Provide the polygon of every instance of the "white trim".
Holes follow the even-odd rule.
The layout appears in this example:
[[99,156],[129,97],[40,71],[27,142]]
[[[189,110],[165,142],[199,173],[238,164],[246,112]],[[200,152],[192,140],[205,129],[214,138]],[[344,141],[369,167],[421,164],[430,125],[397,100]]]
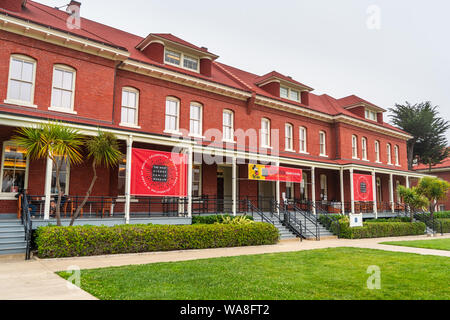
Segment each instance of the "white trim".
[[15,100],[7,99],[3,101],[5,104],[21,106],[25,107],[34,108],[38,108],[38,106],[34,104],[24,103],[26,102]]
[[[180,108],[181,102],[178,98],[171,96],[167,96],[165,100],[164,113],[164,121],[165,125],[164,128],[165,128],[163,132],[166,133],[174,134],[178,135],[182,135],[180,131],[179,132],[180,112]],[[171,101],[176,103],[176,124],[175,122],[176,128],[174,129],[168,128],[167,117],[167,116],[174,117],[174,115],[169,114],[168,116],[167,111],[167,101]]]
[[[293,147],[294,143],[294,126],[290,123],[285,123],[285,151],[293,152],[294,151]],[[286,145],[287,139],[289,138],[290,143],[289,146]],[[287,136],[287,131],[289,127],[290,137]]]
[[[319,132],[319,156],[326,157],[328,157],[327,152],[327,133],[325,131],[321,130]],[[324,138],[323,142],[324,150],[325,151],[323,154],[321,149],[322,143],[322,135]]]
[[[193,56],[189,54],[187,54],[182,51],[168,47],[164,46],[164,62],[165,64],[173,66],[194,72],[200,73],[200,58],[196,56]],[[180,64],[178,65],[174,63],[172,63],[166,60],[166,55],[167,51],[170,51],[176,54],[180,54]],[[189,68],[184,66],[184,62],[185,58],[191,59],[197,61],[197,69],[195,69]]]
[[[222,112],[222,142],[229,143],[236,143],[234,139],[235,130],[234,129],[234,123],[235,125],[234,116],[234,111],[230,109],[223,109]],[[224,114],[228,114],[230,115],[231,123],[231,127],[229,126],[225,127],[224,118]],[[224,137],[224,132],[225,132],[224,128],[231,128],[231,137]]]
[[[272,149],[271,144],[271,123],[270,119],[264,117],[262,118],[261,119],[260,140],[260,146],[261,148]],[[265,133],[263,131],[263,123],[266,123],[267,125],[267,132]],[[263,137],[264,134],[268,135],[267,136],[267,144],[263,143],[264,140]]]
[[51,111],[63,113],[72,114],[76,115],[77,113],[78,112],[69,109],[54,107],[49,107],[48,110]]
[[131,128],[137,129],[141,129],[141,126],[133,124],[125,123],[119,123],[119,126]]
[[[1,159],[0,180],[0,198],[5,199],[9,199],[13,200],[16,199],[15,196],[18,192],[2,192],[3,186],[4,167],[5,155],[5,147],[8,146],[18,146],[13,141],[9,140],[5,141],[3,141],[2,146],[1,153],[2,151]],[[26,164],[24,182],[24,188],[27,189],[28,185],[29,163],[29,159],[27,156],[26,160]]]
[[[198,102],[192,101],[189,106],[189,136],[191,137],[200,138],[204,139],[203,132],[203,104],[202,104]],[[192,132],[191,121],[198,121],[199,123],[199,133]],[[193,119],[192,116],[192,107],[198,107],[199,109],[199,119]]]
[[[300,126],[299,129],[299,153],[308,154],[309,154],[307,144],[308,140],[307,138],[308,130],[306,127],[302,126]],[[301,144],[302,138],[301,140],[302,135],[302,131],[304,131],[304,149],[301,148]]]
[[[8,74],[7,93],[7,97],[5,103],[9,103],[26,106],[35,108],[34,102],[36,83],[36,77],[37,61],[33,58],[26,55],[20,54],[11,54],[9,60],[9,70]],[[30,63],[33,67],[33,71],[31,84],[30,101],[24,101],[11,98],[11,81],[14,79],[11,79],[12,75],[12,63],[14,59],[22,62]],[[24,83],[26,81],[20,80]],[[18,81],[17,79],[13,81]]]
[[[49,110],[60,112],[76,114],[74,110],[74,106],[76,90],[76,77],[77,71],[73,68],[69,66],[62,64],[54,64],[53,67],[52,82],[51,97]],[[72,73],[72,82],[71,95],[70,108],[66,108],[53,105],[53,98],[54,90],[69,91],[62,88],[55,88],[55,71],[57,70],[63,72]]]
[[[123,88],[122,86],[121,97],[121,106],[120,115],[121,121],[120,126],[126,126],[134,128],[141,128],[139,125],[139,109],[140,91],[134,87],[124,86]],[[133,109],[129,105],[125,106],[123,104],[123,95],[125,91],[128,94],[135,94],[135,104],[134,109],[135,115],[134,113],[135,120],[134,118],[134,123],[126,123],[122,122],[122,116],[123,108]]]

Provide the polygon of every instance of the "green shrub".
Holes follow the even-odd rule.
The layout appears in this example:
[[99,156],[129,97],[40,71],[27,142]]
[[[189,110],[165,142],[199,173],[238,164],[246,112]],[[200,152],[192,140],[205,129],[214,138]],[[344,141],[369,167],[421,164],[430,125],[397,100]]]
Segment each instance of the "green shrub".
[[206,216],[193,216],[192,219],[192,224],[208,224],[223,223],[225,219],[234,219],[242,217],[246,217],[244,218],[253,221],[253,217],[249,216],[235,216],[237,217],[230,215],[208,215]]
[[[436,223],[435,230],[438,232],[446,233],[450,233],[450,218],[447,218],[443,219],[436,219],[435,225]],[[442,225],[442,229],[441,231],[441,227]]]
[[365,222],[370,223],[377,223],[394,222],[410,222],[411,220],[411,218],[409,217],[394,217],[396,218],[391,218],[375,219],[371,219],[365,220]]
[[276,244],[279,239],[279,230],[271,224],[261,223],[243,225],[225,224],[203,225],[124,225],[111,227],[101,226],[48,227],[39,227],[36,241],[39,258],[49,258],[131,253],[211,248],[232,247]]
[[340,221],[340,238],[355,239],[369,238],[390,237],[400,236],[415,235],[422,235],[425,233],[426,227],[424,223],[420,222],[396,222],[374,223],[364,223],[362,227],[358,227],[350,228],[348,221]]

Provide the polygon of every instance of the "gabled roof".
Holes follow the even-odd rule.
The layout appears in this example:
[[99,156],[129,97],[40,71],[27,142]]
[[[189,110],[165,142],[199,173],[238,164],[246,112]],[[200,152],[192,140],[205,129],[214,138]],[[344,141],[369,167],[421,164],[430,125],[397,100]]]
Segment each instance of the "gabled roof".
[[[444,159],[441,163],[434,166],[432,166],[432,170],[436,170],[437,169],[441,170],[444,169],[448,169],[449,172],[450,170],[450,155],[448,158]],[[422,171],[429,170],[429,166],[424,164],[419,164],[415,166],[414,165],[413,170],[419,171]]]
[[354,107],[361,106],[367,106],[372,108],[378,111],[382,112],[386,111],[386,110],[371,103],[355,95],[351,95],[346,97],[338,99],[338,101],[339,105],[345,109],[350,109]]
[[314,89],[299,82],[293,79],[289,76],[282,75],[282,74],[276,71],[273,71],[269,73],[259,77],[255,79],[255,83],[256,85],[260,85],[271,80],[280,80],[296,87],[310,91],[314,90]]

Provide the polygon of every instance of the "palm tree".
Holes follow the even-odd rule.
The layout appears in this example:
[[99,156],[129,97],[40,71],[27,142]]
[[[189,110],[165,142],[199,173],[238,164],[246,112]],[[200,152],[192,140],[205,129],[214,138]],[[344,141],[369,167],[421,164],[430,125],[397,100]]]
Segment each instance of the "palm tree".
[[450,188],[450,183],[444,180],[438,178],[428,177],[423,177],[419,182],[417,189],[417,194],[422,195],[428,199],[430,203],[430,217],[433,218],[434,213],[437,202],[446,199],[447,193]]
[[94,136],[87,139],[85,144],[88,152],[88,159],[92,159],[93,178],[84,198],[81,204],[77,209],[71,220],[70,226],[72,226],[74,222],[78,217],[81,211],[91,194],[95,183],[98,177],[96,170],[97,166],[103,165],[108,168],[116,166],[122,158],[122,154],[119,149],[119,145],[117,139],[113,133],[105,132],[99,130],[97,136]]
[[429,205],[429,201],[428,200],[425,196],[418,194],[417,190],[418,189],[414,187],[412,188],[408,188],[404,186],[400,185],[397,190],[404,203],[406,204],[409,210],[410,214],[410,219],[412,223],[414,219],[414,212],[416,209],[420,209],[428,206]]
[[71,165],[80,164],[83,160],[80,152],[83,141],[82,135],[78,131],[67,126],[60,122],[51,122],[30,128],[20,128],[16,130],[17,134],[13,138],[16,144],[26,149],[26,156],[33,160],[50,158],[56,170],[56,185],[58,193],[55,216],[56,214],[57,225],[61,226],[60,214],[61,198],[61,188],[59,176],[62,165],[65,162]]

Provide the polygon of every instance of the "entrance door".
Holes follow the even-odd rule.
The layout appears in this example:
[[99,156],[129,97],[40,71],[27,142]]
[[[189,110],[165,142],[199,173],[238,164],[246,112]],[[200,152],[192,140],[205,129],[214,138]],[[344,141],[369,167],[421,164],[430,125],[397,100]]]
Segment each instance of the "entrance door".
[[219,166],[217,170],[217,188],[218,208],[218,212],[232,214],[232,167],[228,166]]
[[275,191],[276,187],[275,182],[271,181],[259,181],[258,190],[258,205],[261,210],[268,212],[271,210],[271,201],[276,199],[275,198]]
[[218,170],[217,175],[217,211],[218,213],[222,213],[224,210],[223,202],[224,196],[224,183],[223,172],[219,172]]

